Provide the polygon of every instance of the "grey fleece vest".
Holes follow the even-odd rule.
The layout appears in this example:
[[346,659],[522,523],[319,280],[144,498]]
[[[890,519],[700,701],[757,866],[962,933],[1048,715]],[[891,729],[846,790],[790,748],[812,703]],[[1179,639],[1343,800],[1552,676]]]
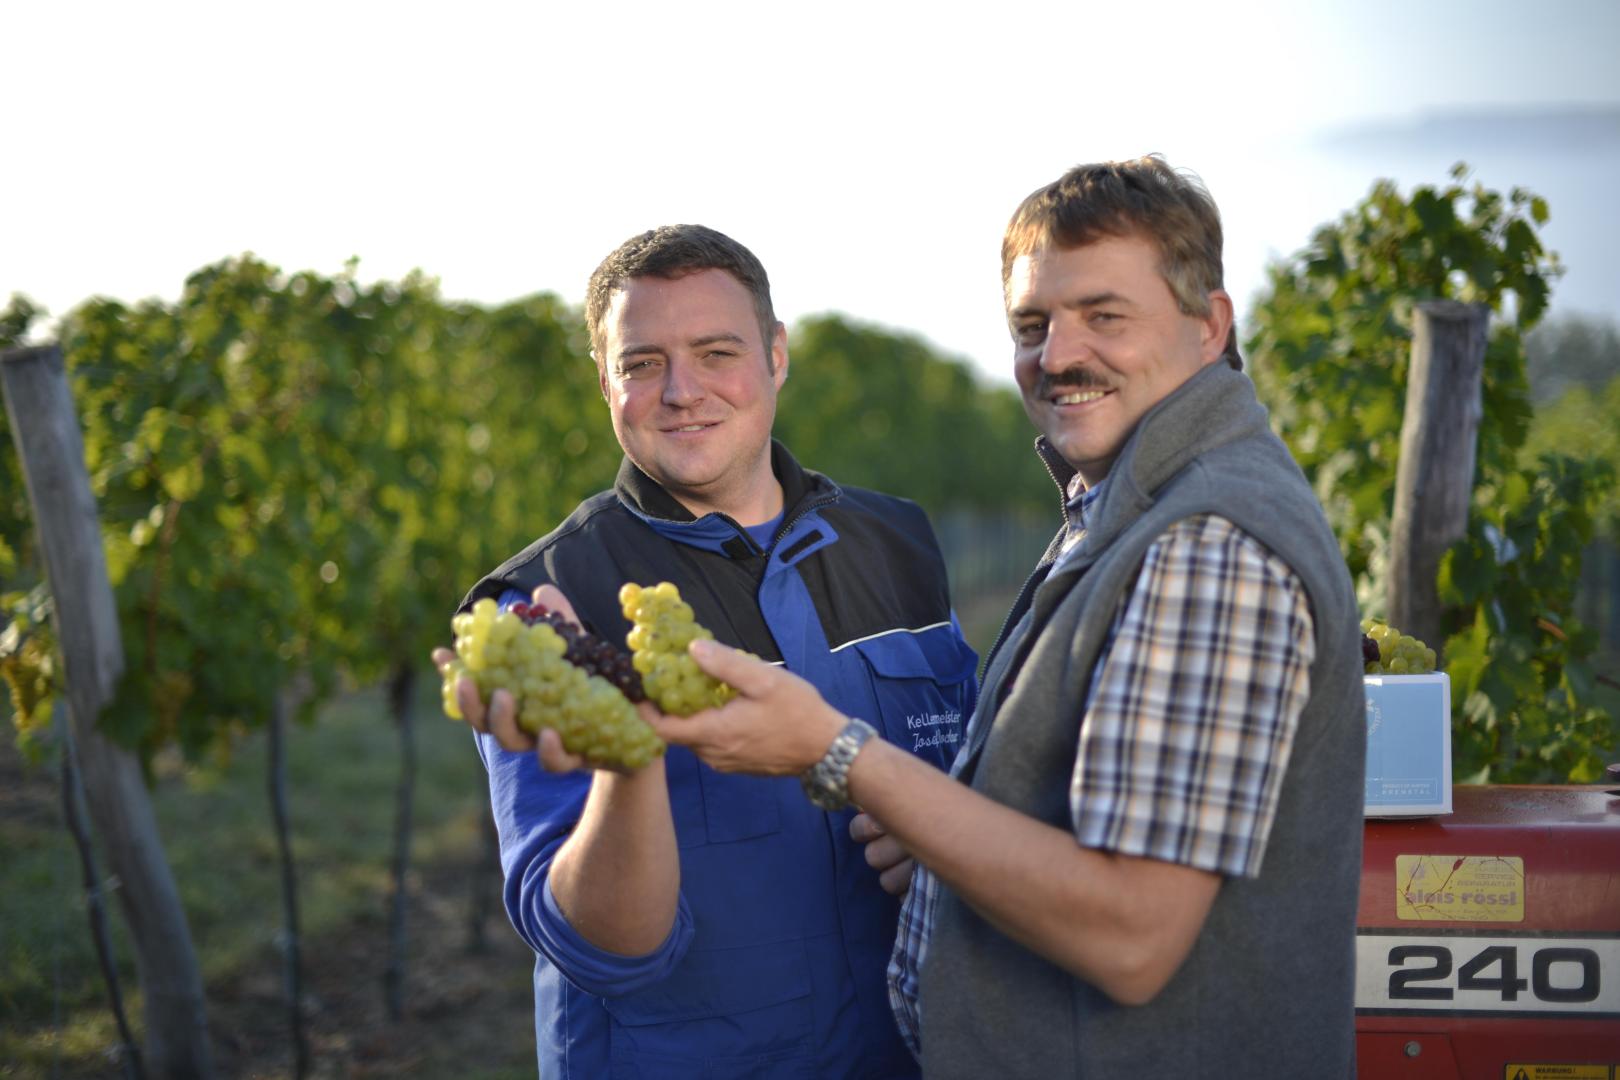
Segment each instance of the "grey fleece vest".
[[1224,878],[1197,944],[1167,987],[1146,1006],[1125,1006],[999,933],[945,888],[921,976],[923,1065],[927,1078],[1078,1077],[1344,1078],[1354,1075],[1354,932],[1361,864],[1365,708],[1357,613],[1345,562],[1312,490],[1267,421],[1247,376],[1222,364],[1203,369],[1144,416],[1117,459],[1079,547],[1039,585],[1024,616],[991,660],[959,775],[979,792],[1044,822],[1072,831],[1069,792],[1085,692],[1117,605],[1134,583],[1147,548],[1176,521],[1205,512],[1229,518],[1283,559],[1304,582],[1317,638],[1308,700],[1300,720],[1258,878]]

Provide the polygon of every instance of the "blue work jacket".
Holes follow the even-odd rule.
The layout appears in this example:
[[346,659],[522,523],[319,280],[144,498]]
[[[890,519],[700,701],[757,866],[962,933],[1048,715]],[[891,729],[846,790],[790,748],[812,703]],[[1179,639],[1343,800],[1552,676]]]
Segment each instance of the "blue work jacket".
[[[541,1076],[552,1078],[916,1077],[919,1069],[898,1037],[888,1005],[884,975],[899,911],[847,831],[853,810],[829,814],[809,804],[796,778],[762,778],[716,773],[680,747],[667,750],[666,767],[682,881],[675,925],[662,947],[641,958],[606,953],[582,939],[562,916],[549,889],[549,862],[581,814],[590,776],[545,774],[529,753],[512,754],[480,736],[502,850],[505,904],[517,930],[535,950],[536,1035]],[[839,711],[871,721],[887,739],[942,769],[949,765],[976,697],[975,661],[950,608],[942,558],[924,514],[906,500],[838,486],[799,465],[776,443],[772,459],[788,508],[774,542],[764,548],[723,514],[693,517],[627,461],[613,490],[586,500],[566,522],[478,583],[463,603],[555,582],[568,596],[589,629],[621,643],[628,628],[616,601],[620,584],[672,581],[717,639],[779,662],[811,681]]]

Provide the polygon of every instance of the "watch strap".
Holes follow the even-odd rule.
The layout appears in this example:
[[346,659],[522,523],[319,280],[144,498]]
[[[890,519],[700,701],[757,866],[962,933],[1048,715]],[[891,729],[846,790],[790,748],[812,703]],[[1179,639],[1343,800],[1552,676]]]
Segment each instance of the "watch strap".
[[874,727],[863,720],[852,718],[830,745],[823,757],[800,776],[801,784],[809,800],[820,809],[831,811],[841,810],[848,805],[848,772],[857,754],[867,741],[878,734]]

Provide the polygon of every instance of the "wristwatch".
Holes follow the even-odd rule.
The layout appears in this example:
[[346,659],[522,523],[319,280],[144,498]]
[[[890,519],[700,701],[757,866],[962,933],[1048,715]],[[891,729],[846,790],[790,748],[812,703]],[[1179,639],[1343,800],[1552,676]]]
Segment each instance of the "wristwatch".
[[819,808],[829,811],[841,810],[848,805],[848,771],[857,754],[866,741],[878,733],[871,725],[859,719],[851,720],[832,742],[821,759],[799,776],[808,799]]

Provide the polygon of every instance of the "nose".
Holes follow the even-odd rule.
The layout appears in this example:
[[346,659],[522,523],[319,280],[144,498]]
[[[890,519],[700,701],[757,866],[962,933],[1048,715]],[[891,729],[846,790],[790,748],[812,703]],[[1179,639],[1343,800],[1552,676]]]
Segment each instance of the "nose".
[[661,401],[665,406],[677,408],[689,407],[702,399],[705,393],[699,374],[692,365],[679,358],[673,358],[666,366]]
[[1054,374],[1091,359],[1093,355],[1084,328],[1078,320],[1064,317],[1060,314],[1051,319],[1039,352],[1038,365],[1043,372]]

